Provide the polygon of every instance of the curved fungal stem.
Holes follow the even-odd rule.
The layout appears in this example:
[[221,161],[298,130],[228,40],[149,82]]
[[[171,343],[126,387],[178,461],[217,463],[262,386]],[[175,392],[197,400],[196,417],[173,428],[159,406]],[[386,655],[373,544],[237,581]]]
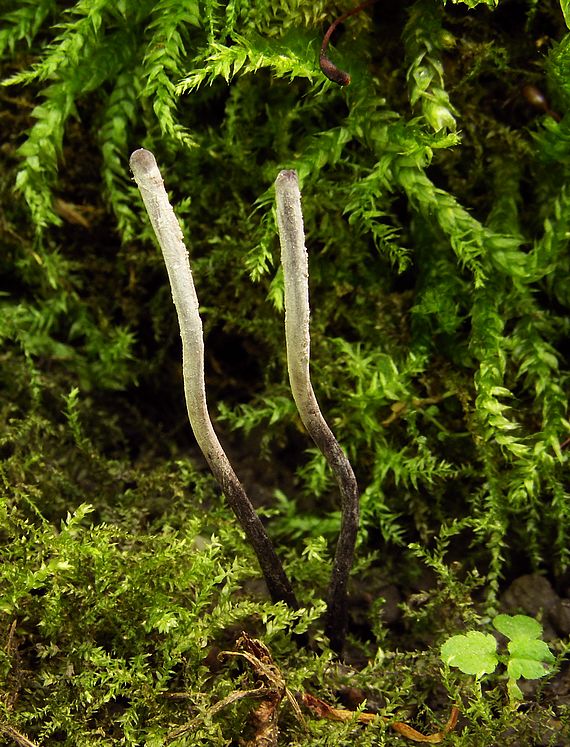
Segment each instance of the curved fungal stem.
[[326,631],[330,639],[333,650],[341,652],[344,641],[347,624],[347,589],[349,576],[353,561],[359,521],[359,492],[355,476],[349,461],[321,413],[310,379],[310,352],[308,270],[308,260],[304,234],[301,200],[297,174],[294,170],[280,171],[275,183],[277,214],[285,288],[285,327],[288,370],[292,393],[301,419],[309,434],[326,459],[335,476],[341,495],[341,526],[333,563],[332,573],[327,596],[327,610]]
[[293,590],[271,541],[262,523],[232,467],[214,431],[207,407],[204,376],[204,342],[198,300],[194,285],[187,251],[180,226],[170,203],[154,156],[149,150],[139,149],[131,155],[130,166],[141,194],[165,261],[179,322],[182,345],[184,390],[189,420],[197,442],[207,462],[243,529],[256,554],[273,601],[285,601],[292,609],[298,606]]
[[342,15],[333,22],[326,32],[322,42],[319,58],[320,67],[324,75],[330,80],[341,86],[346,86],[350,84],[351,80],[350,74],[339,69],[328,57],[326,52],[331,37],[338,25],[342,23],[351,16],[358,13],[367,7],[375,3],[378,0],[367,0],[358,6]]

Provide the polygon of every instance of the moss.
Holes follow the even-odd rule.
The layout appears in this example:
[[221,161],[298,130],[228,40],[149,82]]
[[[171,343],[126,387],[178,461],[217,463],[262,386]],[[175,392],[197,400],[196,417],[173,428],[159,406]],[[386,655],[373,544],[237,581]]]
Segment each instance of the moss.
[[[446,720],[451,698],[462,698],[467,722],[449,741],[464,746],[537,740],[552,724],[542,690],[516,714],[505,709],[499,681],[478,693],[440,673],[436,651],[441,638],[497,609],[505,580],[533,568],[560,580],[568,565],[570,517],[567,487],[568,293],[568,40],[563,1],[377,3],[348,19],[334,35],[328,53],[353,79],[343,90],[322,76],[317,62],[321,39],[331,21],[352,7],[345,2],[218,2],[48,0],[2,8],[3,145],[0,151],[0,305],[0,425],[1,537],[2,723],[40,744],[167,744],[169,734],[194,718],[199,726],[177,744],[223,744],[237,740],[252,704],[245,698],[212,716],[209,708],[236,690],[256,686],[251,670],[209,662],[208,652],[232,647],[242,626],[265,641],[292,689],[307,689],[331,701],[350,683],[427,732]],[[296,615],[268,602],[256,587],[256,563],[195,452],[183,407],[178,338],[165,275],[128,168],[129,153],[140,145],[154,150],[187,235],[205,324],[208,390],[231,455],[266,517],[307,611]],[[271,185],[281,168],[296,168],[300,177],[310,265],[313,381],[324,412],[351,458],[363,493],[358,571],[353,580],[352,670],[347,684],[322,639],[322,596],[338,520],[334,487],[321,457],[308,448],[286,385],[282,308],[283,294]],[[393,743],[391,731],[310,720],[307,733],[283,705],[281,741],[288,744]],[[373,616],[385,577],[395,580],[408,603],[406,616],[388,627]],[[549,110],[534,109],[520,92],[525,82],[541,88]],[[295,636],[308,627],[316,650],[298,649]],[[428,591],[420,582],[427,565],[434,580]],[[373,590],[359,588],[359,573]]]

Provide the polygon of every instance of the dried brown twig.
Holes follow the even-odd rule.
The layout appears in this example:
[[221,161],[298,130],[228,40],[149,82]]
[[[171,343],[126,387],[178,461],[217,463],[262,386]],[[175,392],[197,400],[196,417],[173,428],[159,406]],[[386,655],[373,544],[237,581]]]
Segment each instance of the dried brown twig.
[[[244,632],[237,641],[235,650],[221,652],[220,657],[239,657],[245,659],[250,665],[257,679],[261,684],[257,689],[236,691],[217,703],[208,710],[207,715],[210,717],[232,703],[245,698],[262,698],[260,705],[250,712],[248,721],[252,731],[252,738],[240,741],[241,747],[278,747],[278,715],[279,707],[284,698],[288,699],[299,722],[307,725],[296,698],[287,687],[284,677],[274,661],[268,648],[259,640],[251,637]],[[382,723],[410,741],[431,744],[441,743],[447,734],[455,728],[459,714],[458,707],[452,707],[449,718],[443,729],[431,734],[425,735],[404,722],[394,720],[376,713],[356,712],[334,706],[306,692],[299,695],[300,701],[315,717],[335,721],[352,721],[362,724]],[[168,734],[167,743],[200,725],[197,718]]]
[[355,720],[360,723],[369,724],[381,720],[403,737],[415,742],[435,744],[441,743],[446,735],[455,728],[459,714],[458,707],[452,707],[450,717],[442,730],[426,736],[404,722],[398,721],[393,721],[389,718],[374,713],[360,712],[359,713],[345,709],[340,709],[332,706],[320,699],[305,692],[301,697],[303,703],[312,713],[321,718],[337,721],[348,721]]
[[0,727],[0,733],[8,737],[22,747],[38,747],[38,745],[19,732],[14,728],[6,724],[2,724]]

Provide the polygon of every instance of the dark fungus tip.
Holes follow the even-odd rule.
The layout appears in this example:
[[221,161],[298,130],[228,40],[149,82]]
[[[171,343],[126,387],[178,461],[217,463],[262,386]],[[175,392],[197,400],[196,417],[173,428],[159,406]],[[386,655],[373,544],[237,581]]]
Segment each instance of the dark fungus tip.
[[539,88],[531,84],[526,84],[521,87],[521,92],[526,101],[534,107],[546,111],[549,107],[548,102],[546,97]]
[[346,86],[350,84],[351,78],[348,73],[340,69],[325,55],[321,53],[319,60],[321,69],[324,75],[330,80],[340,86]]
[[157,166],[155,157],[152,152],[143,148],[141,148],[134,151],[131,155],[129,163],[132,171],[138,170],[138,171],[146,174],[147,173]]

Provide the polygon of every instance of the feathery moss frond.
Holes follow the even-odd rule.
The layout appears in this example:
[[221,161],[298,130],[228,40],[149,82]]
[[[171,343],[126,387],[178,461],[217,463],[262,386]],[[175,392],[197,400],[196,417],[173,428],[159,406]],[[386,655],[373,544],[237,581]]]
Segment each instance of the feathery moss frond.
[[67,86],[55,84],[44,90],[45,103],[34,107],[33,115],[37,121],[25,143],[20,147],[19,152],[25,159],[23,167],[17,177],[16,186],[23,194],[30,209],[31,215],[37,230],[40,231],[49,224],[60,224],[61,220],[54,212],[52,206],[52,186],[56,177],[58,160],[61,154],[66,121],[75,111],[74,97]]
[[41,59],[33,65],[30,69],[14,75],[4,81],[4,85],[10,85],[57,79],[61,77],[62,71],[77,68],[96,47],[101,34],[101,28],[108,15],[113,16],[116,12],[116,3],[106,0],[81,0],[66,12],[68,16],[78,16],[77,20],[70,20],[60,24],[61,31],[48,47]]
[[564,183],[549,206],[543,225],[543,235],[536,240],[533,249],[529,255],[529,268],[528,273],[529,279],[536,281],[544,279],[553,294],[563,305],[567,305],[570,298],[570,289],[563,279],[570,270],[570,256],[568,252],[568,236],[570,229],[570,192]]
[[518,377],[522,378],[526,389],[532,392],[535,408],[540,414],[541,423],[537,436],[541,445],[561,460],[560,443],[566,436],[570,428],[566,415],[568,406],[568,398],[560,383],[559,358],[556,350],[547,340],[548,336],[554,337],[552,327],[545,315],[536,309],[533,314],[522,316],[514,328],[510,342],[513,360],[517,364]]
[[265,39],[257,34],[251,34],[247,37],[233,33],[234,43],[231,47],[214,40],[205,51],[202,64],[178,83],[175,91],[180,94],[194,91],[206,82],[210,84],[219,76],[228,82],[239,73],[244,74],[255,72],[268,67],[276,77],[306,78],[311,82],[320,75],[317,63],[315,49],[311,50],[312,38],[306,35],[305,40],[299,31],[295,36],[288,39],[284,36],[279,43]]
[[[386,203],[386,198],[381,201],[381,196],[392,191],[380,168],[374,168],[368,175],[361,178],[353,184],[350,190],[349,198],[344,208],[344,212],[349,215],[349,224],[353,225],[356,231],[364,235],[371,236],[378,251],[386,253],[399,272],[403,272],[410,266],[410,250],[404,247],[397,241],[401,232],[397,226],[398,222],[393,213],[378,207],[379,202]],[[395,199],[392,193],[391,200]]]
[[25,0],[20,7],[3,13],[1,19],[3,27],[0,31],[0,57],[8,50],[12,53],[20,41],[25,40],[29,46],[46,19],[56,8],[57,0]]
[[167,136],[189,148],[196,144],[188,132],[177,120],[175,115],[176,99],[175,92],[176,88],[173,78],[177,78],[184,61],[188,56],[186,48],[188,44],[186,37],[188,27],[200,27],[200,12],[197,0],[181,3],[174,0],[161,0],[156,3],[148,20],[146,30],[148,38],[147,46],[142,62],[140,73],[145,82],[143,94],[149,101],[153,108],[163,135]]
[[102,175],[106,189],[105,196],[115,216],[120,234],[125,241],[132,240],[137,220],[133,211],[133,201],[134,188],[130,189],[129,179],[124,170],[124,155],[129,149],[130,132],[140,111],[138,102],[141,95],[140,75],[138,70],[126,69],[118,74],[113,88],[106,103],[99,131],[99,143],[103,160]]
[[393,190],[397,186],[404,190],[411,205],[422,213],[426,220],[435,219],[449,239],[452,247],[460,262],[468,267],[475,277],[476,285],[480,285],[484,279],[480,258],[487,253],[485,242],[491,242],[496,249],[502,246],[510,247],[513,242],[510,237],[493,234],[467,212],[451,194],[433,184],[425,172],[432,159],[434,148],[445,148],[458,143],[455,135],[427,137],[414,122],[405,124],[400,120],[390,124],[385,114],[378,111],[376,106],[366,105],[367,113],[365,123],[359,121],[359,127],[365,126],[364,135],[378,158],[377,170],[382,181]]
[[410,102],[413,108],[419,101],[423,115],[430,126],[436,132],[443,130],[456,131],[455,112],[444,86],[443,64],[441,58],[442,51],[452,45],[453,39],[443,30],[441,10],[432,2],[424,0],[418,0],[409,11],[409,19],[403,32],[403,39],[406,46],[406,58],[409,63],[407,78],[410,91]]
[[506,358],[504,331],[504,321],[500,307],[501,291],[496,287],[489,287],[475,291],[471,313],[472,331],[470,348],[479,362],[479,368],[475,374],[474,381],[477,394],[476,401],[476,415],[482,430],[483,439],[493,441],[516,456],[524,456],[529,448],[512,433],[520,428],[519,424],[505,415],[511,407],[500,400],[513,396],[504,381]]
[[[76,51],[68,57],[66,52],[56,47],[43,66],[40,62],[35,74],[30,76],[30,80],[37,76],[42,79],[45,74],[57,80],[42,91],[45,101],[34,108],[32,113],[36,121],[18,152],[25,159],[16,181],[17,187],[23,194],[30,208],[36,227],[40,231],[50,224],[59,224],[60,220],[55,214],[52,207],[53,197],[52,191],[56,180],[66,126],[70,117],[77,114],[77,101],[82,95],[96,90],[111,76],[115,75],[123,57],[131,47],[129,35],[120,33],[96,43],[92,35],[97,35],[91,24],[85,20],[67,31],[70,44],[63,47],[73,47]],[[16,78],[10,78],[6,84],[18,82]],[[79,60],[80,51],[86,58]],[[71,63],[75,54],[75,64]],[[87,30],[87,36],[82,35]]]

